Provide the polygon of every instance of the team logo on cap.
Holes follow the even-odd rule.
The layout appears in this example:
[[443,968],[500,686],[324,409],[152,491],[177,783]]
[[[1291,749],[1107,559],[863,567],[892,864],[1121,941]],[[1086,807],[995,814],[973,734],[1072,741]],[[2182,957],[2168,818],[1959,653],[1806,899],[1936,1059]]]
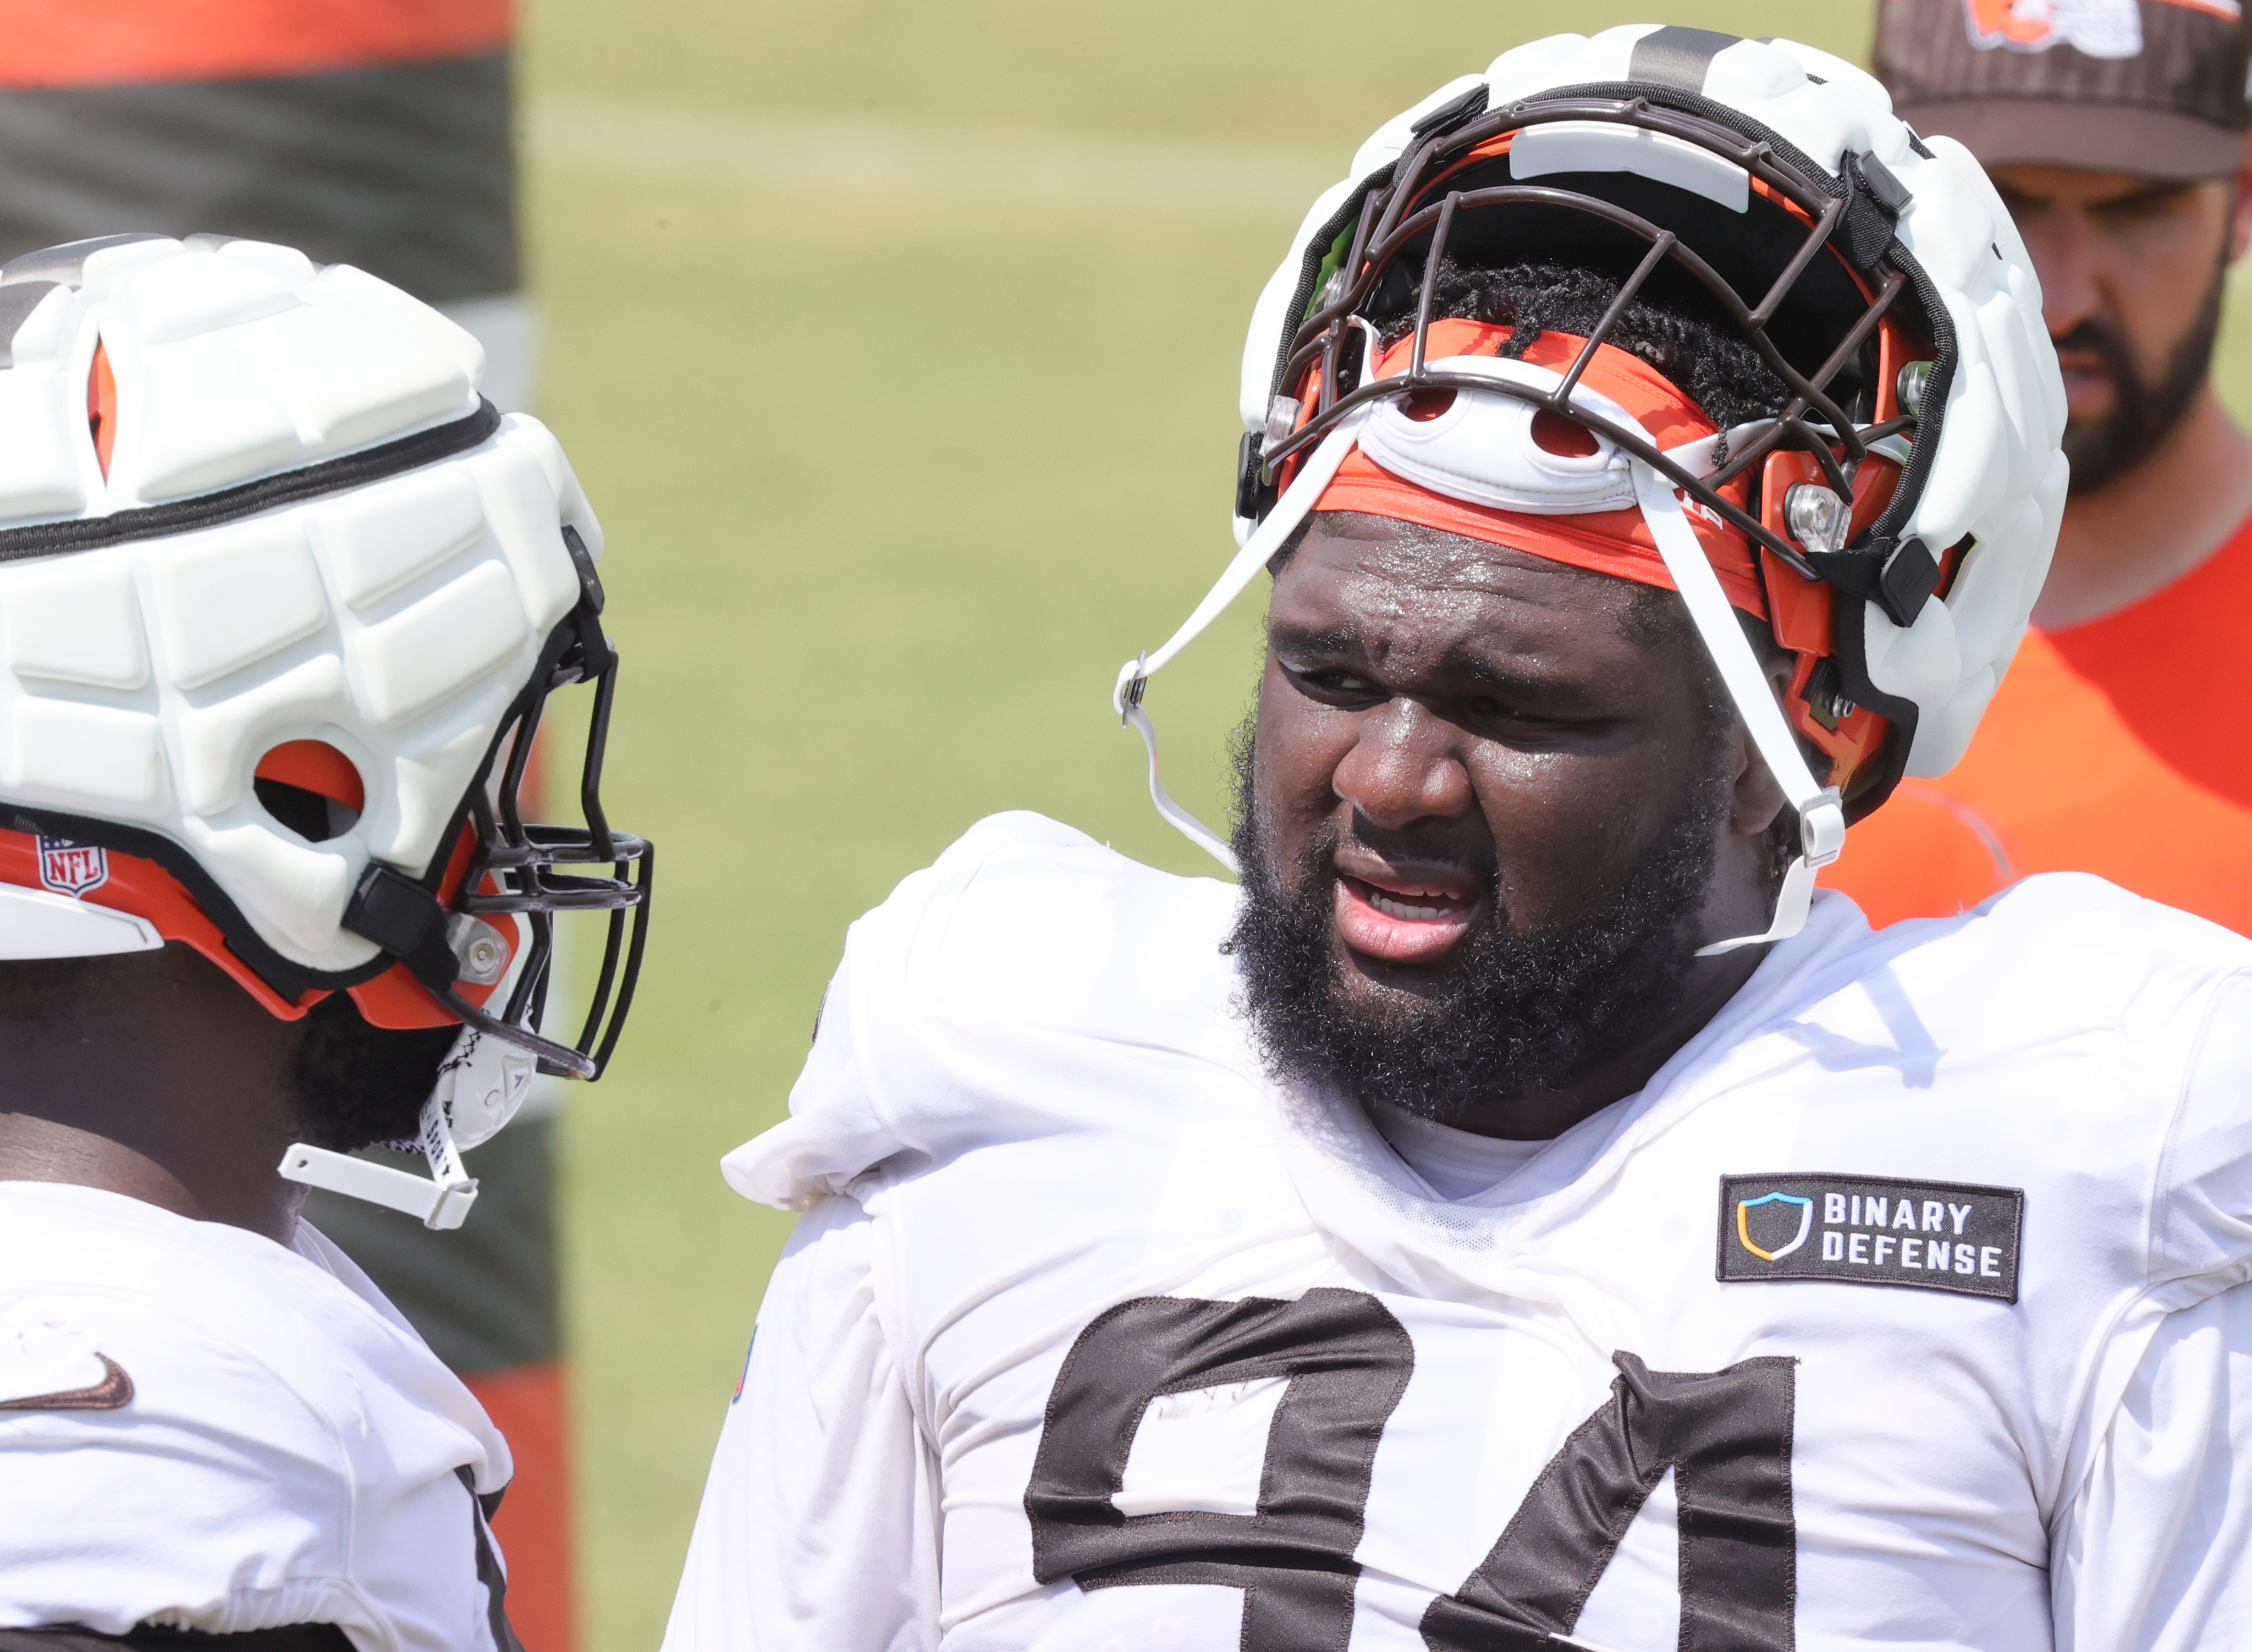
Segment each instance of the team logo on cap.
[[[1813,1199],[1771,1190],[1760,1197],[1739,1199],[1735,1205],[1736,1239],[1745,1250],[1765,1261],[1773,1262],[1798,1250],[1806,1243],[1812,1227]],[[1756,1222],[1760,1238],[1769,1241],[1764,1247],[1755,1236],[1755,1210],[1778,1205],[1779,1211],[1764,1211]]]
[[[2088,56],[2101,59],[2127,59],[2140,55],[2144,45],[2137,0],[1964,0],[1970,41],[1977,48],[2042,52],[2059,45],[2069,46]],[[2166,3],[2235,22],[2241,17],[2241,0],[2159,0]]]
[[[2137,0],[1964,0],[1970,44],[1978,48],[2040,52],[2065,45],[2096,59],[2124,59],[2139,55],[2144,45]],[[2217,6],[2199,3],[2194,10],[2218,10]]]
[[72,896],[80,896],[106,884],[109,875],[106,850],[98,846],[79,843],[68,839],[41,835],[37,837],[40,879],[46,889]]

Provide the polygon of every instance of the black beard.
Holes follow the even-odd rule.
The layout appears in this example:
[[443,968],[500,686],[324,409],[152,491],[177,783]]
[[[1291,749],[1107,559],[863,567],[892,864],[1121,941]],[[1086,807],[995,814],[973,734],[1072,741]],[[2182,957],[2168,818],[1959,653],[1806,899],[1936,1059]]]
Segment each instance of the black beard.
[[2060,350],[2084,350],[2101,356],[2110,371],[2116,394],[2112,410],[2096,422],[2068,421],[2062,445],[2071,467],[2070,495],[2091,495],[2145,460],[2182,420],[2207,381],[2221,323],[2228,266],[2221,265],[2191,329],[2176,345],[2162,378],[2155,385],[2144,383],[2124,338],[2107,320],[2087,319],[2055,343]]
[[1597,894],[1578,915],[1521,935],[1510,933],[1498,899],[1497,874],[1486,873],[1484,915],[1461,943],[1454,969],[1428,990],[1387,989],[1358,998],[1345,992],[1332,937],[1336,831],[1325,829],[1287,885],[1274,864],[1250,782],[1251,741],[1238,738],[1239,800],[1234,845],[1242,870],[1240,914],[1224,949],[1240,961],[1245,1010],[1271,1077],[1298,1088],[1331,1087],[1364,1104],[1380,1100],[1444,1124],[1474,1106],[1555,1091],[1631,1048],[1684,1002],[1696,946],[1695,920],[1713,876],[1727,785],[1716,763],[1679,801],[1650,848],[1614,888]]
[[438,1072],[459,1035],[459,1026],[408,1030],[378,1029],[364,1021],[349,995],[339,991],[315,1006],[304,1019],[305,1037],[296,1052],[288,1084],[301,1140],[334,1151],[351,1152],[378,1143],[411,1140],[418,1135],[421,1111],[436,1084]]

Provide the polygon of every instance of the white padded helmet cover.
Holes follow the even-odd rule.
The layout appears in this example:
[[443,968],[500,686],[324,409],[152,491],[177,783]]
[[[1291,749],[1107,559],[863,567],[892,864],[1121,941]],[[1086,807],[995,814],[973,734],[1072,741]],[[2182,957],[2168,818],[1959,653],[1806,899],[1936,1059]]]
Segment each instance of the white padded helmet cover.
[[[1769,128],[1834,176],[1849,151],[1879,159],[1911,193],[1895,233],[1932,281],[1954,325],[1959,361],[1947,395],[1938,455],[1901,537],[1921,537],[1936,554],[1971,535],[1977,541],[1945,599],[1927,601],[1912,628],[1898,628],[1873,604],[1865,605],[1868,672],[1878,689],[1915,701],[1920,711],[1906,773],[1925,776],[1943,773],[1958,760],[2017,647],[2045,577],[2061,517],[2068,472],[2059,446],[2066,412],[2061,380],[2041,316],[2040,288],[2012,221],[1984,173],[1957,142],[1933,137],[1919,155],[1882,86],[1865,72],[1820,50],[1782,40],[1736,42],[1711,58],[1701,94]],[[1494,108],[1560,88],[1628,80],[1635,45],[1661,25],[1635,24],[1587,36],[1558,35],[1504,52],[1484,73],[1454,80],[1379,128],[1355,154],[1350,174],[1315,202],[1254,311],[1243,358],[1239,407],[1247,432],[1263,428],[1283,332],[1309,244],[1369,175],[1406,152],[1415,121],[1484,83]],[[1239,543],[1250,524],[1237,520]]]
[[[444,833],[553,628],[577,602],[581,587],[560,531],[569,524],[599,557],[601,531],[555,440],[536,420],[511,414],[476,448],[373,482],[191,531],[0,563],[0,800],[152,830],[185,848],[277,954],[312,971],[351,971],[377,957],[373,944],[340,927],[344,911],[371,858],[419,876],[445,847]],[[423,304],[348,266],[317,269],[293,250],[240,241],[215,245],[146,239],[103,249],[85,259],[81,285],[53,287],[17,328],[0,383],[0,530],[174,502],[377,446],[475,414],[482,353],[468,335]],[[268,750],[298,739],[324,741],[349,757],[366,788],[362,815],[340,837],[309,843],[268,816],[252,791],[253,771]],[[106,481],[87,433],[85,385],[98,338],[115,372],[119,410],[115,449]]]
[[[1412,419],[1396,399],[1374,402],[1359,438],[1359,448],[1387,471],[1434,491],[1486,506],[1536,514],[1583,514],[1636,509],[1637,496],[1626,455],[1602,436],[1589,433],[1596,451],[1583,456],[1544,449],[1534,435],[1535,410],[1530,402],[1504,395],[1463,391],[1434,419]],[[1562,382],[1562,375],[1532,364],[1489,357],[1450,357],[1431,361],[1432,370],[1548,392]],[[1574,387],[1572,402],[1627,429],[1638,429],[1638,420],[1616,402],[1583,383]]]

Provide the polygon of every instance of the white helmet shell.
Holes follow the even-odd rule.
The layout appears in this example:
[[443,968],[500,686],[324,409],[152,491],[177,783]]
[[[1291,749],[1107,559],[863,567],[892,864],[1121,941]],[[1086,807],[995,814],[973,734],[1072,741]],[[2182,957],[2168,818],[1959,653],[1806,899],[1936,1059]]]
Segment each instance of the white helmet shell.
[[[136,236],[50,250],[0,270],[0,801],[33,816],[131,829],[181,848],[277,958],[314,980],[365,968],[379,948],[343,926],[347,906],[372,861],[420,877],[432,864],[554,628],[581,599],[581,579],[560,531],[567,525],[599,556],[601,532],[557,443],[536,420],[494,414],[476,393],[483,354],[471,336],[398,289],[347,266],[316,267],[293,249],[246,241]],[[316,740],[344,753],[365,787],[359,818],[339,836],[310,842],[267,814],[253,790],[254,770],[277,745]],[[115,379],[117,414],[106,475],[88,425],[87,398],[98,348]]]
[[[2064,501],[2068,469],[2059,446],[2066,414],[2061,381],[2042,318],[2040,288],[2019,233],[1995,190],[1967,151],[1949,138],[1922,139],[1892,113],[1888,94],[1870,74],[1822,51],[1786,40],[1751,41],[1696,30],[1637,24],[1545,38],[1503,53],[1483,73],[1456,79],[1380,128],[1356,152],[1349,176],[1317,198],[1256,305],[1245,345],[1239,407],[1247,433],[1265,429],[1310,248],[1378,172],[1403,156],[1426,118],[1483,89],[1489,109],[1567,92],[1609,94],[1625,85],[1660,81],[1765,128],[1836,179],[1850,156],[1877,161],[1907,192],[1894,233],[1930,286],[1925,300],[1951,322],[1955,359],[1939,416],[1924,419],[1939,434],[1900,534],[1936,548],[1974,541],[1944,599],[1929,600],[1904,628],[1873,600],[1864,604],[1866,670],[1875,689],[1914,705],[1916,724],[1904,772],[1929,777],[1957,762],[2019,643],[2047,570]],[[1708,156],[1692,158],[1644,133],[1632,143],[1622,135],[1586,167],[1625,171],[1719,198],[1728,184]],[[1238,514],[1237,540],[1246,542],[1255,524]]]

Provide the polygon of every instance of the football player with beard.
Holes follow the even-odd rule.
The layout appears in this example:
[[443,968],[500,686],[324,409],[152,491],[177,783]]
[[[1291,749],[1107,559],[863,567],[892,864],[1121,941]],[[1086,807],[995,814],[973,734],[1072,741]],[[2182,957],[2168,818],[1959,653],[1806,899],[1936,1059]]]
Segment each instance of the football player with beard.
[[1963,0],[1882,0],[1874,59],[1901,116],[1924,133],[1960,139],[1991,172],[2026,245],[2064,373],[2072,482],[2053,566],[2026,642],[1963,762],[1943,781],[1913,781],[1862,829],[1833,881],[1880,923],[1901,916],[1951,914],[2030,872],[2082,870],[2252,935],[2252,732],[2233,711],[2241,617],[2252,604],[2252,441],[2221,403],[2210,372],[2229,275],[2252,237],[2247,80],[2252,35],[2235,4],[2125,0],[2079,8],[2004,9]]
[[[0,265],[0,1649],[45,1652],[198,1644],[265,1652],[518,1652],[488,1519],[512,1477],[509,1447],[470,1392],[346,1256],[299,1216],[309,1186],[374,1203],[438,1230],[459,1227],[478,1192],[462,1156],[507,1123],[539,1072],[593,1079],[609,1059],[641,961],[650,850],[606,823],[600,788],[617,661],[601,628],[601,530],[553,436],[479,396],[483,351],[468,332],[374,276],[272,243],[126,233],[41,250]],[[553,693],[583,683],[594,699],[580,787],[583,826],[526,824],[518,808],[532,739]],[[541,1031],[556,923],[575,913],[609,930],[591,1014],[573,1043]],[[420,1150],[427,1176],[357,1156],[379,1142]]]
[[[2063,397],[2024,253],[1999,199],[1959,145],[1915,137],[1864,73],[1802,45],[1644,24],[1519,47],[1385,125],[1312,210],[1254,314],[1244,367],[1237,557],[1175,637],[1120,671],[1115,706],[1150,745],[1154,800],[1241,884],[1166,877],[1038,816],[988,819],[852,927],[787,1120],[725,1163],[747,1197],[806,1212],[768,1289],[670,1622],[670,1652],[780,1648],[1334,1652],[1338,1649],[2183,1649],[2219,1644],[2252,1612],[2252,946],[2088,877],[2034,878],[1970,917],[1873,930],[1813,876],[1904,774],[1943,773],[1970,736],[2040,588],[2065,486]],[[1157,784],[1152,677],[1263,570],[1274,579],[1233,841],[1206,829]]]

